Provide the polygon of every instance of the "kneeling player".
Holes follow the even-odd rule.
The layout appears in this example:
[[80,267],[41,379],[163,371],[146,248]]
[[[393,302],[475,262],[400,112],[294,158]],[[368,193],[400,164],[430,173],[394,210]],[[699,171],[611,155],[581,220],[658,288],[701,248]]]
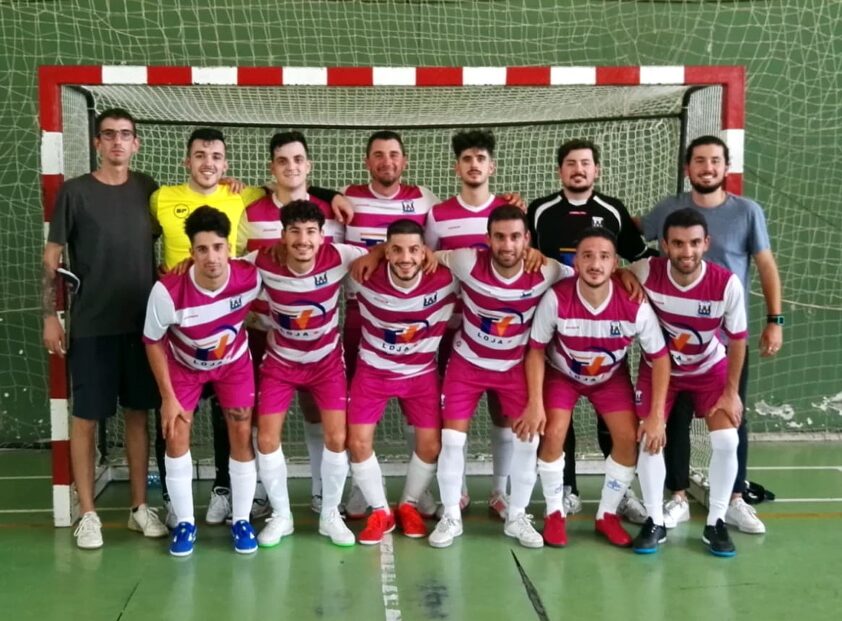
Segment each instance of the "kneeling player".
[[[668,340],[672,363],[671,377],[664,410],[669,413],[678,392],[687,392],[691,395],[696,416],[706,418],[712,451],[709,469],[710,494],[708,515],[702,538],[713,555],[729,557],[737,554],[724,521],[737,471],[738,426],[742,415],[742,404],[738,395],[739,380],[745,356],[747,331],[743,289],[738,277],[724,268],[702,259],[710,244],[705,218],[695,210],[688,208],[673,212],[664,221],[662,250],[668,256],[641,260],[631,266],[648,295]],[[635,552],[654,552],[666,536],[662,507],[665,468],[662,454],[640,452],[639,473],[645,504],[650,516],[635,541]],[[648,402],[654,371],[647,364],[641,364],[637,387],[637,412],[643,419],[652,410]],[[727,352],[719,337],[721,329],[729,337]]]
[[190,240],[193,265],[185,274],[166,274],[153,288],[148,303],[144,333],[148,357],[162,397],[162,424],[166,445],[166,481],[177,523],[169,549],[173,556],[186,556],[192,553],[196,530],[193,508],[190,436],[194,412],[205,384],[212,384],[226,419],[231,448],[229,462],[232,487],[232,534],[236,552],[251,553],[258,548],[249,517],[256,484],[256,472],[251,432],[252,406],[254,402],[254,375],[243,323],[262,285],[257,269],[247,261],[229,259],[230,220],[221,211],[202,205],[185,220],[185,230]]
[[[618,263],[614,236],[604,228],[591,228],[584,231],[577,244],[574,262],[579,277],[559,282],[542,298],[535,315],[526,367],[529,389],[529,404],[522,420],[521,432],[543,432],[537,467],[547,505],[543,536],[546,545],[561,547],[567,544],[565,511],[563,503],[564,443],[574,407],[580,397],[585,396],[605,422],[612,438],[613,448],[605,463],[605,479],[594,528],[615,545],[627,548],[633,541],[621,524],[617,508],[634,476],[637,457],[638,422],[634,413],[634,397],[626,359],[627,352],[636,336],[653,369],[652,417],[661,422],[659,436],[650,438],[660,449],[663,444],[663,408],[669,373],[669,358],[657,319],[648,304],[635,302],[612,275]],[[545,346],[549,343],[546,358],[550,365],[545,382]]]
[[261,365],[258,398],[258,461],[263,482],[273,509],[272,515],[258,537],[259,546],[272,547],[294,531],[287,487],[287,473],[281,438],[284,421],[296,390],[307,391],[313,398],[319,410],[324,431],[320,478],[322,487],[319,532],[341,547],[354,545],[354,535],[345,525],[338,508],[348,469],[347,455],[345,451],[346,401],[346,378],[338,327],[338,298],[341,284],[352,262],[367,251],[344,244],[324,244],[325,216],[316,204],[297,199],[285,205],[281,214],[286,255],[285,265],[278,265],[269,254],[257,255],[256,260],[269,301],[269,316],[272,328],[267,340],[266,355]]
[[390,398],[398,398],[405,418],[415,429],[415,450],[410,460],[405,485],[397,511],[402,530],[408,537],[424,537],[427,530],[417,508],[418,501],[427,489],[435,473],[441,441],[440,389],[435,357],[455,302],[455,284],[449,270],[441,267],[432,274],[422,273],[426,250],[421,226],[410,220],[398,220],[388,226],[385,248],[385,264],[380,264],[363,285],[349,280],[359,302],[362,328],[358,362],[351,383],[348,408],[348,445],[354,482],[362,492],[372,512],[359,538],[361,544],[375,544],[395,528],[395,519],[387,504],[380,467],[373,450],[374,431]]

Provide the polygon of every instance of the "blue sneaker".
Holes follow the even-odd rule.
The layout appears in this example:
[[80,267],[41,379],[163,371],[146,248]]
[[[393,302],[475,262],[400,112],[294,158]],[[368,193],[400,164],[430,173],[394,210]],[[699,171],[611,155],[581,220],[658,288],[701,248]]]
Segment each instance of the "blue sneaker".
[[169,552],[172,556],[181,557],[189,556],[193,551],[194,544],[196,537],[197,530],[195,525],[188,522],[179,522],[173,531]]
[[231,526],[231,531],[234,542],[234,548],[236,552],[244,554],[254,553],[258,549],[258,544],[254,529],[248,521],[244,520],[240,520]]

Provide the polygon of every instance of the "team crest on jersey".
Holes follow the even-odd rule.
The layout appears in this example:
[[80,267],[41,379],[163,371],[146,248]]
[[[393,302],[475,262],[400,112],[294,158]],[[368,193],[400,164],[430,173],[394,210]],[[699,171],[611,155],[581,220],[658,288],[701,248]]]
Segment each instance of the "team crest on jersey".
[[232,325],[222,325],[212,335],[196,342],[196,348],[193,357],[197,360],[207,362],[212,362],[220,360],[223,358],[229,345],[233,342],[237,335],[237,331]]
[[611,322],[610,327],[610,337],[618,337],[622,336],[620,325],[618,322]]
[[405,213],[415,213],[415,209],[414,202],[410,200],[411,201],[402,201],[402,212]]
[[427,307],[431,306],[437,302],[438,298],[437,292],[429,296],[423,296],[423,307]]
[[234,298],[230,298],[229,302],[230,310],[232,311],[240,309],[243,305],[242,296],[238,296]]
[[386,344],[391,345],[402,345],[412,343],[418,339],[425,329],[429,327],[429,323],[425,320],[407,323],[406,325],[396,328],[388,328],[384,329],[384,334],[383,339]]
[[604,218],[599,216],[592,216],[592,226],[595,227],[603,227],[604,225]]
[[328,273],[323,273],[314,276],[314,285],[317,287],[326,286],[328,283]]
[[703,317],[710,317],[712,312],[712,302],[699,302],[697,312],[698,316]]
[[326,314],[325,308],[321,305],[317,303],[309,301],[296,302],[296,307],[292,309],[284,309],[284,311],[278,311],[273,313],[276,322],[282,329],[298,331],[307,330],[311,325],[315,318]]
[[188,205],[183,203],[179,203],[174,206],[173,211],[174,216],[180,219],[184,219],[189,215],[190,211]]

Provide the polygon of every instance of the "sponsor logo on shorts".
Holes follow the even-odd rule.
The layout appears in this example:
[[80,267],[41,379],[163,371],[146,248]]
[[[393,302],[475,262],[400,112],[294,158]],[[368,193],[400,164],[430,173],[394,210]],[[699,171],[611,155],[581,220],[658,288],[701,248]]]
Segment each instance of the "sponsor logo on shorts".
[[638,389],[634,389],[634,403],[637,405],[642,405],[643,399],[643,395],[642,390]]

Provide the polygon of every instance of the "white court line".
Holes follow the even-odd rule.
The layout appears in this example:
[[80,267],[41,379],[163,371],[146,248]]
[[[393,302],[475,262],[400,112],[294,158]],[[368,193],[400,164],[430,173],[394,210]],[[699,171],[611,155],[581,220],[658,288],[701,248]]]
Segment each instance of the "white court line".
[[842,502],[842,498],[777,498],[773,501],[769,501],[774,504],[781,503],[833,503]]
[[19,476],[0,476],[0,481],[25,480],[33,480],[52,479],[51,475],[31,475],[27,476],[21,475]]
[[380,544],[381,588],[385,610],[385,615],[386,621],[401,621],[402,617],[401,614],[395,567],[394,544],[393,535],[390,533],[384,536]]
[[768,471],[789,470],[833,470],[842,471],[842,466],[750,466],[748,470]]

